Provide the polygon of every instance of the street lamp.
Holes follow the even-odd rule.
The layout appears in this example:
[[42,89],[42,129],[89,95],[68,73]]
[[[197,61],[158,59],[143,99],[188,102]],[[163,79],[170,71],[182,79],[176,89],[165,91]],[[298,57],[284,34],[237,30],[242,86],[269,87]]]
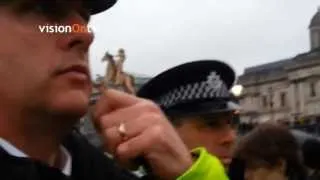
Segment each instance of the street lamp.
[[242,94],[243,90],[243,86],[241,85],[236,85],[231,88],[231,93],[236,97],[238,97]]
[[[241,85],[236,85],[232,87],[230,91],[235,98],[236,103],[239,103],[239,98],[241,95],[243,91],[243,86]],[[238,110],[234,112],[236,113],[234,114],[239,114],[240,112],[240,110]]]

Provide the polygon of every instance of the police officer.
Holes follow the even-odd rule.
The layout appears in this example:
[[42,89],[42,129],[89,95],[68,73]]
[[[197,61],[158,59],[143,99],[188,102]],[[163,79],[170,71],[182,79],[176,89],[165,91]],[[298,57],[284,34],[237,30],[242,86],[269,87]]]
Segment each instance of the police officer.
[[215,60],[200,60],[179,65],[163,72],[150,80],[138,91],[137,96],[150,99],[158,104],[166,115],[174,125],[180,136],[184,141],[188,148],[193,149],[199,147],[204,147],[212,154],[218,157],[227,168],[231,160],[231,152],[236,136],[234,128],[236,118],[235,114],[240,108],[235,102],[230,90],[235,81],[235,72],[230,66],[223,62]]

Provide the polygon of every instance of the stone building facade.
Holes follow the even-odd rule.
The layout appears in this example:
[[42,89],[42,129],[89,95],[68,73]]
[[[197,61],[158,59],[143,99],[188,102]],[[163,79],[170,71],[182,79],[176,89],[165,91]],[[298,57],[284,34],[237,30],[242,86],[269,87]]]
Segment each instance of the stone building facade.
[[310,43],[311,47],[310,51],[298,55],[292,58],[285,59],[274,62],[253,67],[246,68],[243,75],[239,77],[238,83],[243,85],[244,89],[240,99],[240,103],[244,109],[241,113],[241,121],[244,123],[259,123],[267,121],[275,121],[287,124],[308,122],[309,123],[313,123],[320,122],[320,8],[312,19],[309,27],[310,35]]

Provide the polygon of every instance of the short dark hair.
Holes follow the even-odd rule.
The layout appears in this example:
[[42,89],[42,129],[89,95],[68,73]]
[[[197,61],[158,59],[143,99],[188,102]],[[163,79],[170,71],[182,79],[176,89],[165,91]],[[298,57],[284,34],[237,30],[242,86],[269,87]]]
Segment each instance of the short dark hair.
[[243,137],[235,149],[234,156],[237,159],[242,159],[245,163],[246,167],[265,167],[269,168],[274,167],[281,161],[279,160],[284,160],[286,164],[286,175],[289,176],[295,175],[294,176],[304,177],[305,173],[305,168],[304,168],[299,147],[294,137],[286,127],[273,124],[267,123],[258,126],[248,134]]

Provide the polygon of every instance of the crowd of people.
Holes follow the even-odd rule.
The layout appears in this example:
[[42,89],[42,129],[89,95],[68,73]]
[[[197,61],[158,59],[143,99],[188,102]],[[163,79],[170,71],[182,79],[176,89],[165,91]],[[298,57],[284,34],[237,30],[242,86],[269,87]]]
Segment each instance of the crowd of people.
[[[290,122],[278,122],[280,126],[281,125],[287,127],[287,128],[299,130],[313,135],[316,136],[320,136],[320,122],[317,120],[313,121],[306,121],[302,123],[300,121]],[[238,127],[238,131],[240,135],[245,134],[249,132],[259,125],[258,123],[239,123]]]
[[[236,127],[239,122],[238,112],[239,106],[230,92],[236,78],[234,70],[224,62],[210,59],[198,60],[173,67],[159,74],[142,87],[135,96],[105,87],[101,88],[101,95],[93,108],[89,108],[92,85],[89,69],[88,51],[94,37],[90,32],[57,34],[39,33],[38,24],[75,24],[87,25],[91,16],[111,8],[117,0],[48,1],[44,0],[19,0],[0,2],[0,79],[2,83],[0,90],[0,155],[1,179],[6,180],[89,180],[134,180],[138,179],[163,180],[292,180],[304,180],[319,179],[319,140],[276,124],[261,124],[241,138],[237,137]],[[89,143],[75,128],[81,117],[87,113],[91,114],[93,123],[102,140],[107,156]],[[131,172],[142,166],[145,173],[138,177]]]

